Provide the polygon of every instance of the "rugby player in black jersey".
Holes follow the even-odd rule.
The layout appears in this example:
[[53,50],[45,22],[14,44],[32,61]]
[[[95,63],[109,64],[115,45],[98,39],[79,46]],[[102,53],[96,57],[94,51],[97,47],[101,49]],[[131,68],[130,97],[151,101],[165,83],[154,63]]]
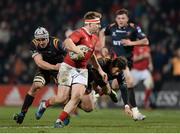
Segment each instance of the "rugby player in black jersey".
[[32,86],[31,87],[27,93],[25,97],[24,102],[22,106],[21,111],[19,114],[15,114],[13,119],[17,122],[16,123],[20,124],[22,123],[29,108],[32,104],[36,94],[41,88],[50,82],[50,80],[54,80],[55,84],[57,81],[57,76],[59,68],[59,63],[61,63],[63,61],[64,57],[66,54],[66,52],[63,46],[61,41],[57,38],[49,36],[49,32],[44,28],[43,27],[39,27],[35,30],[34,34],[34,38],[31,43],[30,48],[31,54],[32,52],[32,57],[37,66],[37,70],[33,80]]
[[[116,54],[118,56],[124,56],[128,61],[128,65],[125,71],[124,70],[124,74],[128,88],[129,102],[132,107],[132,111],[133,115],[132,115],[134,120],[142,120],[146,118],[147,117],[140,113],[137,107],[135,97],[134,91],[133,78],[130,72],[132,65],[133,60],[132,62],[133,47],[137,45],[149,45],[149,42],[146,36],[142,31],[141,28],[133,23],[129,22],[129,15],[128,10],[124,9],[121,9],[117,11],[115,15],[115,23],[109,25],[105,28],[101,30],[100,35],[100,43],[101,41],[102,45],[105,45],[105,38],[106,36],[110,36],[112,40],[112,49]],[[120,89],[122,93],[126,92],[126,85],[121,85],[121,87]],[[126,100],[125,100],[123,101],[128,101]]]

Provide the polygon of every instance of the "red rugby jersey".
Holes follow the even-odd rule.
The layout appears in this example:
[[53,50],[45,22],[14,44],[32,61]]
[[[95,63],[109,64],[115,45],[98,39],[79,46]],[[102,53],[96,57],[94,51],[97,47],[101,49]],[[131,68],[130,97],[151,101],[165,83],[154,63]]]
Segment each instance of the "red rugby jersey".
[[[133,62],[133,68],[138,69],[136,70],[141,70],[148,69],[149,63],[149,58],[145,58],[139,61]],[[149,46],[135,46],[133,52],[133,56],[139,56],[145,53],[150,53],[150,49]]]
[[64,62],[74,67],[79,68],[86,68],[88,60],[90,59],[95,49],[95,45],[98,40],[98,38],[95,34],[91,34],[87,32],[85,28],[81,27],[83,28],[80,28],[75,31],[69,36],[75,44],[76,46],[79,45],[84,45],[91,49],[85,54],[85,58],[84,59],[79,61],[73,60],[70,58],[69,54],[69,52],[66,56],[64,60]]

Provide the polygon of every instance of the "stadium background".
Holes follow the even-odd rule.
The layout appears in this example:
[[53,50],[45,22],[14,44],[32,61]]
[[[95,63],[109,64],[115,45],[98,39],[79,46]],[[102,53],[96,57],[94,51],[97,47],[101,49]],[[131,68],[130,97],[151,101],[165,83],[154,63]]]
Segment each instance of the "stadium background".
[[[0,90],[1,96],[0,101],[0,105],[21,105],[25,93],[28,89],[27,85],[30,85],[32,81],[35,69],[35,65],[29,51],[29,45],[33,36],[34,30],[39,26],[43,26],[47,28],[51,35],[56,36],[63,40],[67,31],[72,30],[81,26],[82,22],[81,18],[86,11],[92,10],[96,10],[103,13],[102,26],[104,27],[109,23],[113,22],[113,15],[116,10],[123,7],[128,9],[132,15],[132,20],[141,26],[149,38],[151,47],[154,69],[153,74],[155,83],[154,94],[154,100],[158,107],[180,107],[180,86],[179,81],[180,74],[174,76],[172,72],[173,70],[168,63],[175,55],[176,50],[180,47],[180,37],[179,39],[180,31],[180,1],[176,0],[98,0],[37,0],[1,0],[0,3]],[[139,105],[142,107],[143,91],[136,91],[136,95]],[[44,98],[48,97],[47,94],[52,95],[51,87],[48,87],[48,92],[43,91]],[[117,106],[122,105],[120,101]],[[108,104],[111,106],[114,104]]]

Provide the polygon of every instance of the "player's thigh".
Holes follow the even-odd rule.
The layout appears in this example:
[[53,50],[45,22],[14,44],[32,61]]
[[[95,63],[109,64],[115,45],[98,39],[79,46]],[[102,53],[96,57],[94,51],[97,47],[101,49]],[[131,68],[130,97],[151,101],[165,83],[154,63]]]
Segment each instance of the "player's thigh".
[[71,86],[72,82],[72,77],[73,69],[66,64],[67,63],[62,63],[58,73],[57,80],[58,78],[58,85],[63,86]]
[[50,80],[54,82],[54,84],[57,84],[58,86],[58,71],[50,71],[51,76],[50,74]]
[[31,95],[35,95],[37,91],[39,91],[44,85],[45,87],[46,82],[45,73],[39,69],[36,71],[36,73],[34,77],[32,85],[29,91],[27,92]]
[[85,85],[81,84],[74,84],[72,85],[71,94],[71,99],[75,99],[78,100],[76,99],[80,100],[83,96],[85,93],[86,88]]
[[[36,85],[44,85],[42,86],[46,85],[47,81],[46,83],[47,71],[39,69],[37,69],[33,80],[33,83],[36,87]],[[40,82],[42,84],[39,84]],[[38,84],[37,84],[37,83],[38,83]]]
[[73,84],[79,84],[87,86],[88,82],[88,70],[86,69],[75,69],[73,72],[72,78],[73,76],[72,83]]
[[110,83],[110,84],[112,88],[113,89],[117,91],[119,89],[119,85],[117,79],[113,79]]
[[144,79],[143,83],[147,90],[148,89],[152,89],[154,86],[154,84],[152,76],[149,70],[145,70],[144,73]]
[[136,85],[141,81],[143,80],[142,76],[142,72],[135,69],[132,69],[130,72],[133,78],[133,84]]

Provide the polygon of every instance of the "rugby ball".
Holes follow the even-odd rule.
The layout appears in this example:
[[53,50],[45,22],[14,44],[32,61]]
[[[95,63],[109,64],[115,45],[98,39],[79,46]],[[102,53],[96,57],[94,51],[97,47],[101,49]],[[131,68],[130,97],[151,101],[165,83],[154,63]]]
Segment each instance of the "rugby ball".
[[[69,52],[69,55],[72,60],[82,60],[85,58],[80,55],[74,52]],[[84,51],[84,55],[90,50],[92,49],[90,48],[85,45],[78,45],[77,48],[78,46],[83,53]]]

